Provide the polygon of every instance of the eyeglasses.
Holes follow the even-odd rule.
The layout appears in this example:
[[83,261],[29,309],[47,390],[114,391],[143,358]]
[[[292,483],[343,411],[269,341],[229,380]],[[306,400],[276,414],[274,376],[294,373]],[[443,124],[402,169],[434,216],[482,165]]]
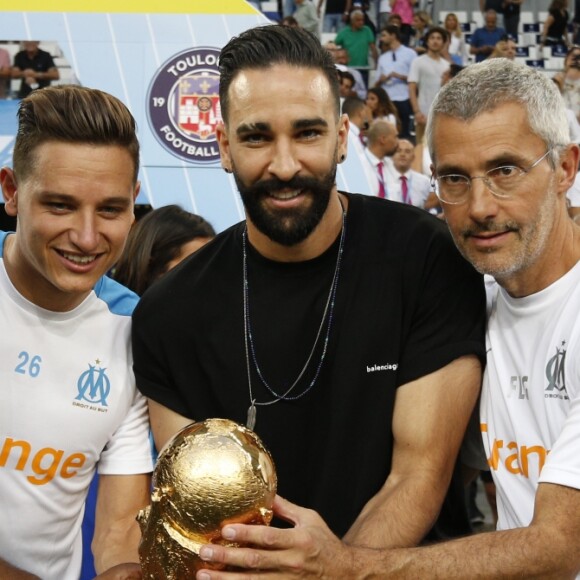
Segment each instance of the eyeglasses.
[[490,170],[481,176],[468,176],[456,174],[450,174],[438,176],[433,175],[431,179],[431,185],[439,199],[443,202],[449,204],[461,204],[467,201],[473,179],[482,179],[489,191],[497,198],[504,199],[513,197],[528,173],[545,159],[552,152],[552,148],[526,168],[510,165],[501,166]]

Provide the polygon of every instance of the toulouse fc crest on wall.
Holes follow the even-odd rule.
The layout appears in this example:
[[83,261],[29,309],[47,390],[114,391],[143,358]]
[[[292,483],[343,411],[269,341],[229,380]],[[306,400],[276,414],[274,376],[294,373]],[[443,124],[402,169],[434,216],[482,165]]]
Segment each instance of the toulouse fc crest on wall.
[[148,118],[151,129],[161,145],[176,157],[195,164],[215,163],[219,158],[219,151],[215,134],[216,125],[222,120],[218,93],[219,85],[218,64],[220,49],[205,46],[186,50],[172,57],[158,70],[149,88],[148,95]]

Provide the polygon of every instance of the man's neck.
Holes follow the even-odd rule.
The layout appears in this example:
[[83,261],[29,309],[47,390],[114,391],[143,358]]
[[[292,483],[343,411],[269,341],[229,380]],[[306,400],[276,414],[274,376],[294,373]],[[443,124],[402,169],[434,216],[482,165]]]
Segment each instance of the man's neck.
[[392,52],[396,52],[399,48],[401,46],[401,42],[394,40],[395,41],[391,41],[390,46],[391,47],[389,47]]
[[396,170],[400,175],[404,175],[408,173],[411,169],[411,167],[406,167],[398,166],[394,165],[394,166]]
[[427,53],[427,56],[434,60],[440,60],[441,58],[441,54],[438,50],[437,52],[432,50],[428,49],[426,55]]
[[368,146],[367,147],[368,151],[374,155],[379,161],[382,161],[384,156],[384,152],[376,145],[370,145]]

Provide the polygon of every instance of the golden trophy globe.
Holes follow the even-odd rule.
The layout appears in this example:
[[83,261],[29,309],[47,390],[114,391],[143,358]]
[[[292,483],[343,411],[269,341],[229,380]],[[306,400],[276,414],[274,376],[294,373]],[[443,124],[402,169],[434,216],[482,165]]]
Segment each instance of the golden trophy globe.
[[155,580],[180,580],[192,577],[198,569],[221,566],[202,561],[199,557],[200,546],[210,543],[232,546],[238,545],[221,538],[221,528],[228,523],[260,524],[268,525],[273,517],[272,507],[276,492],[277,482],[275,468],[270,454],[254,432],[232,421],[225,419],[209,419],[186,426],[168,442],[160,453],[153,475],[153,488],[150,506],[139,512],[138,519],[142,534],[139,550],[143,578]]

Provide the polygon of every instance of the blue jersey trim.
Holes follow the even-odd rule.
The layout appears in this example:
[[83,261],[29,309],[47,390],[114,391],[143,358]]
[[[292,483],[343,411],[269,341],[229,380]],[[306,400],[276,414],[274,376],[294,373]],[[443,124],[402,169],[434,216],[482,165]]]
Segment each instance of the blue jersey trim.
[[3,258],[3,253],[4,243],[6,238],[10,232],[8,232],[0,231],[0,258]]
[[111,313],[123,316],[131,316],[137,304],[139,299],[138,295],[109,277],[104,276],[95,284],[94,291],[98,298],[104,301],[107,305]]

